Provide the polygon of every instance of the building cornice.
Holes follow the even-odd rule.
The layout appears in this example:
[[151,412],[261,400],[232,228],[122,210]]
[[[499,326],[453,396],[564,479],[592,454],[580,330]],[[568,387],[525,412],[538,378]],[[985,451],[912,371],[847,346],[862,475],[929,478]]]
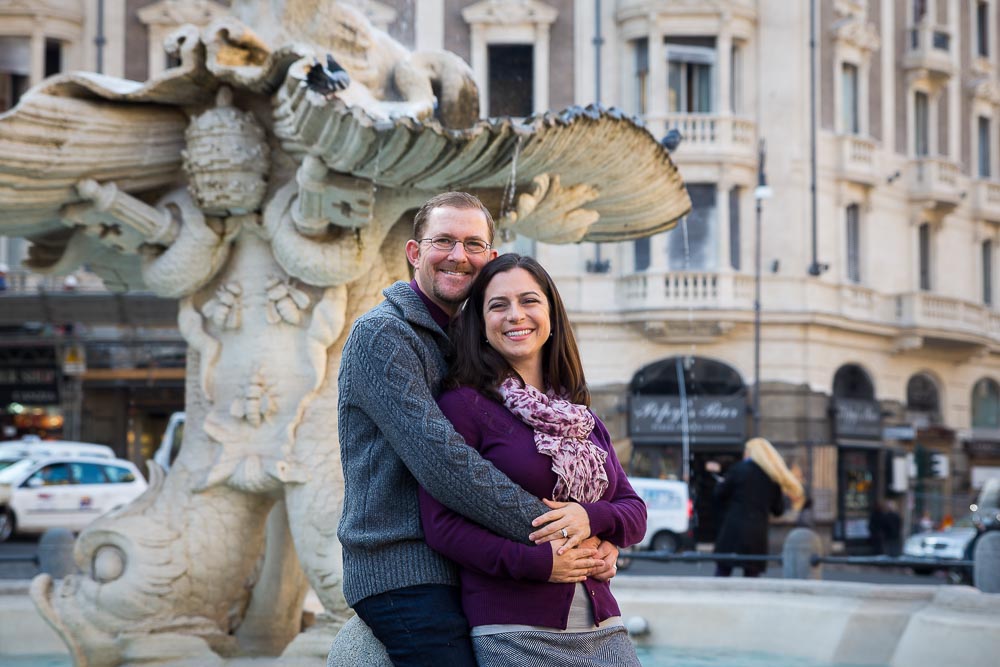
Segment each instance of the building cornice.
[[81,0],[8,0],[0,5],[0,16],[7,17],[28,17],[42,19],[62,19],[82,24],[84,20],[84,11]]
[[555,22],[558,16],[558,10],[535,0],[485,0],[469,6],[462,10],[463,19],[470,25],[480,24],[495,25],[544,24],[551,24]]
[[975,77],[967,80],[966,86],[968,91],[974,99],[983,101],[992,104],[1000,104],[1000,85],[992,77]]
[[854,17],[847,17],[836,22],[830,27],[835,41],[856,48],[865,53],[870,53],[880,49],[880,40],[877,28],[873,24]]
[[215,19],[228,15],[228,9],[211,0],[161,0],[161,1],[143,8],[137,12],[138,19],[145,25],[155,25],[178,26],[188,24],[201,26],[206,25]]

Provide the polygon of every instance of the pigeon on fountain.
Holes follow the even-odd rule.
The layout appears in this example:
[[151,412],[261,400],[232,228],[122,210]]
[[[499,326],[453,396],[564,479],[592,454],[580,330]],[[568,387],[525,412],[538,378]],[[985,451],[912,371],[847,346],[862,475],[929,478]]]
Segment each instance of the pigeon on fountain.
[[317,59],[307,73],[306,81],[309,89],[328,97],[347,88],[350,83],[350,77],[344,68],[336,62],[332,55],[327,54],[325,68]]
[[684,136],[675,128],[669,130],[660,142],[668,152],[673,152],[679,146]]

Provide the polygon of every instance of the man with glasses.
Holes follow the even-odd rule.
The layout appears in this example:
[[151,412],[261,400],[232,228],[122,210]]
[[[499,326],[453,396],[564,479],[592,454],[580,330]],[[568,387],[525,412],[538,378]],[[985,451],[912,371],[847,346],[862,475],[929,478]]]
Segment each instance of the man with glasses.
[[[415,274],[411,283],[398,282],[383,291],[386,300],[355,321],[344,349],[339,377],[339,434],[345,481],[344,508],[338,531],[344,554],[343,590],[347,601],[386,647],[394,665],[475,666],[466,620],[462,612],[454,566],[424,542],[417,496],[418,484],[445,505],[506,538],[527,543],[556,531],[531,524],[536,518],[544,521],[549,508],[503,475],[464,442],[438,408],[434,398],[446,373],[447,332],[450,319],[465,299],[478,272],[498,254],[493,248],[494,223],[487,209],[475,196],[454,191],[433,197],[415,215],[413,236],[404,249]],[[610,577],[617,551],[605,543],[596,557],[592,548],[578,550],[596,575]],[[549,544],[542,544],[538,557],[552,559]]]

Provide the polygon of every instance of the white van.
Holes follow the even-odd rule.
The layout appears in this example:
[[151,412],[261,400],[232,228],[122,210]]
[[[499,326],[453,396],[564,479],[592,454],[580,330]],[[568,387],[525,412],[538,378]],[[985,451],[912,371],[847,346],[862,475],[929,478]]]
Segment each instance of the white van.
[[106,445],[71,441],[51,440],[42,440],[37,436],[28,435],[17,441],[10,441],[0,442],[0,470],[21,459],[28,457],[39,458],[52,456],[65,457],[80,457],[115,458],[114,450]]
[[[671,553],[693,545],[693,528],[692,524],[693,504],[690,498],[687,484],[681,481],[650,478],[630,478],[629,482],[647,506],[647,529],[643,540],[629,550],[649,550]],[[623,550],[618,563],[619,569],[626,569],[631,563],[631,559],[627,559],[628,550]]]
[[155,462],[159,464],[164,470],[168,471],[179,453],[183,438],[186,416],[186,412],[175,412],[170,417],[159,446],[153,457]]

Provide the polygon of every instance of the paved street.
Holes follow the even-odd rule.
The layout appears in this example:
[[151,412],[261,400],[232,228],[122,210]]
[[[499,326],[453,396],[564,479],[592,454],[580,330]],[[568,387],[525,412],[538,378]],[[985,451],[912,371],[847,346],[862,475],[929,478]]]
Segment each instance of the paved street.
[[35,563],[28,561],[7,562],[3,559],[10,557],[33,557],[37,550],[37,537],[18,537],[0,544],[0,579],[29,579],[39,572]]
[[[849,581],[869,583],[929,585],[939,585],[948,583],[946,576],[940,573],[930,576],[918,576],[905,569],[891,569],[868,567],[826,565],[824,571],[824,579],[832,581]],[[5,562],[1,559],[10,556],[32,556],[37,551],[37,537],[19,537],[0,545],[0,579],[29,579],[39,572],[35,563],[26,561],[16,562]],[[636,560],[628,570],[621,572],[622,576],[641,575],[684,576],[713,576],[714,564],[709,562],[693,563],[664,563]],[[764,576],[771,578],[781,578],[781,567],[772,564]]]

